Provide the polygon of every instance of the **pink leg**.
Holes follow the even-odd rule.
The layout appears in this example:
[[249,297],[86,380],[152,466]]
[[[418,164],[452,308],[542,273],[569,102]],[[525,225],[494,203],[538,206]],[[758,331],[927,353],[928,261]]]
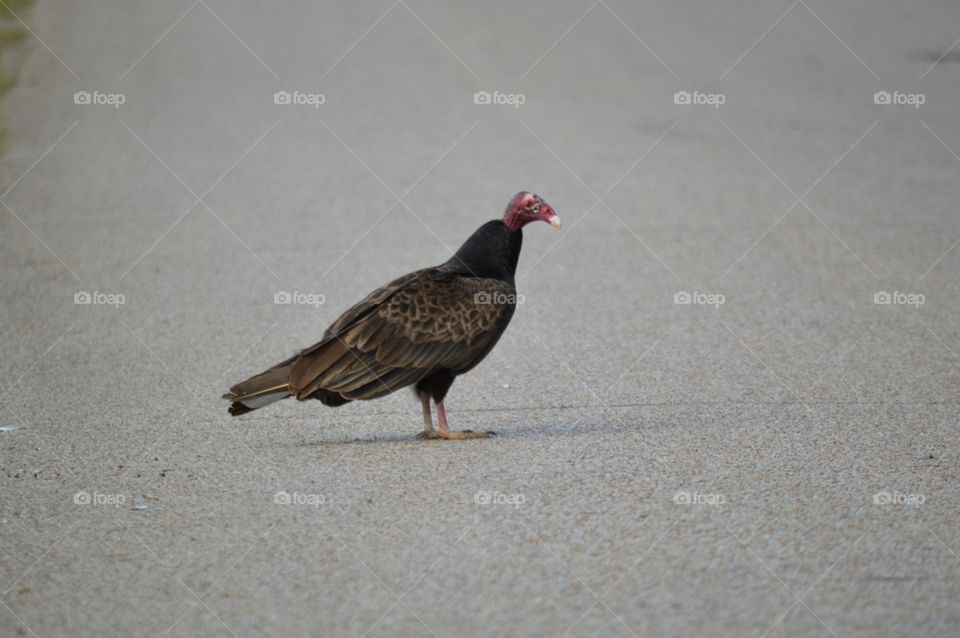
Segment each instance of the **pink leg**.
[[448,432],[448,425],[446,416],[445,407],[443,401],[437,402],[437,411],[440,431],[444,433]]
[[478,438],[486,438],[491,436],[495,436],[495,432],[474,432],[470,431],[456,432],[449,431],[445,408],[443,401],[437,403],[437,410],[439,430],[436,434],[437,437],[449,440],[458,440]]
[[424,427],[423,438],[430,438],[433,432],[432,418],[430,400],[430,395],[425,392],[420,392],[420,396],[422,404]]

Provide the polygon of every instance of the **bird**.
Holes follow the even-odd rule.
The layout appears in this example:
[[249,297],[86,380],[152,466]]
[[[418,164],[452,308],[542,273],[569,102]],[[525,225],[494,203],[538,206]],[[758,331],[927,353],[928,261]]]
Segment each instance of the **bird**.
[[[456,377],[470,371],[490,353],[514,315],[517,300],[515,276],[523,239],[523,226],[541,220],[559,229],[562,223],[552,207],[534,193],[522,191],[510,199],[502,218],[485,222],[462,245],[448,261],[401,276],[374,291],[346,311],[326,329],[320,341],[255,376],[231,387],[223,397],[231,402],[228,413],[237,417],[291,396],[301,401],[315,399],[327,406],[337,407],[353,401],[379,398],[411,385],[422,404],[423,430],[417,438],[455,440],[491,437],[495,432],[450,431],[444,401]],[[438,429],[433,428],[431,399],[436,406]]]

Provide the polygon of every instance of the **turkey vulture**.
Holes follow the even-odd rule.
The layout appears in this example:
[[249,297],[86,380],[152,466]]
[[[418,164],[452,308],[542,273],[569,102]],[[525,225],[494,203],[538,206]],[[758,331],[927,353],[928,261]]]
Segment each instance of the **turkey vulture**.
[[[552,208],[539,196],[522,191],[511,199],[501,220],[491,220],[480,227],[446,263],[407,274],[374,291],[339,317],[325,332],[321,341],[258,375],[235,385],[222,397],[232,402],[228,412],[236,417],[292,395],[299,400],[317,399],[327,406],[339,406],[354,400],[376,399],[411,384],[422,401],[424,428],[421,438],[464,439],[490,437],[494,432],[449,432],[443,401],[455,378],[473,368],[491,351],[513,316],[516,302],[515,274],[522,242],[522,226],[539,219],[559,228],[562,224]],[[430,400],[436,401],[439,430],[433,430]]]

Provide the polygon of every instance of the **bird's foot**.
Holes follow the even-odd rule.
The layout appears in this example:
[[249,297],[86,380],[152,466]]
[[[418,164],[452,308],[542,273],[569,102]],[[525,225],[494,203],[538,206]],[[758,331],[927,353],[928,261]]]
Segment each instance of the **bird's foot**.
[[484,438],[495,437],[496,433],[491,431],[483,432],[475,432],[468,430],[463,431],[422,431],[417,436],[418,439],[433,439],[460,440]]

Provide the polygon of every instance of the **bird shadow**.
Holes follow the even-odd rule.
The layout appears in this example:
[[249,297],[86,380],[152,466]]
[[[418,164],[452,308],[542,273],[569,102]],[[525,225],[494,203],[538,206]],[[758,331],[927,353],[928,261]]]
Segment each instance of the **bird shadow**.
[[485,444],[503,441],[557,438],[565,438],[583,434],[596,434],[600,433],[613,434],[628,430],[648,429],[656,424],[638,423],[635,428],[627,428],[613,420],[604,420],[596,423],[579,423],[570,427],[559,425],[555,427],[547,427],[525,428],[521,425],[496,429],[496,437],[457,441],[446,441],[438,439],[419,439],[416,434],[393,434],[345,439],[321,440],[306,440],[288,444],[282,447],[300,448],[309,447],[350,447],[368,445],[399,444],[435,445],[466,444]]

